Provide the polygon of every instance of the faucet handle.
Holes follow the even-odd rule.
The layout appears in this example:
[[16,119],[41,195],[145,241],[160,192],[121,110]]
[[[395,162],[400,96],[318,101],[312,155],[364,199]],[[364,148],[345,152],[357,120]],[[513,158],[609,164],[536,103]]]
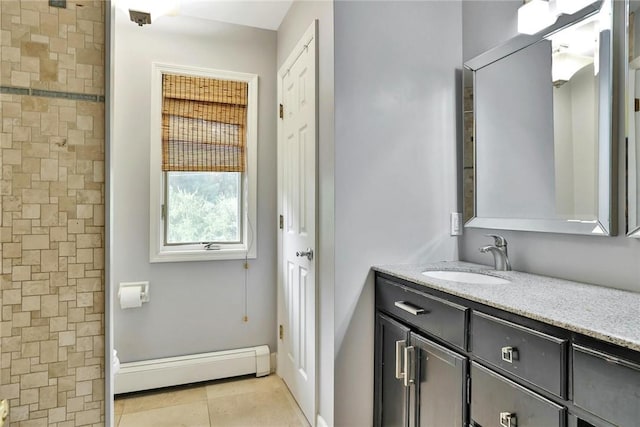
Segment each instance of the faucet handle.
[[492,237],[494,240],[496,248],[497,247],[505,247],[507,246],[507,242],[505,238],[499,235],[489,234],[485,234],[486,237]]

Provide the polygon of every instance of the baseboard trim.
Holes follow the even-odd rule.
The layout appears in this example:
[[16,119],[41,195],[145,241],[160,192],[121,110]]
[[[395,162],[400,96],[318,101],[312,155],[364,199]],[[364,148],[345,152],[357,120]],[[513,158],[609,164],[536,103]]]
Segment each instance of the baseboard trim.
[[122,363],[118,372],[115,376],[115,382],[114,393],[118,394],[218,379],[251,374],[255,373],[258,377],[268,375],[271,371],[271,355],[267,345],[254,347],[200,354],[127,363]]

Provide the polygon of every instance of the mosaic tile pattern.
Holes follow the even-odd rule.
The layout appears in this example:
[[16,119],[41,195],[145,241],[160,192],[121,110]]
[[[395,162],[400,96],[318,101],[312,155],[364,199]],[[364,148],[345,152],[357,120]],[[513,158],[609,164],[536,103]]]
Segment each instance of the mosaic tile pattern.
[[[1,319],[0,336],[0,396],[9,399],[11,406],[10,425],[18,427],[104,425],[104,104],[95,100],[104,95],[104,24],[105,4],[99,1],[68,1],[66,9],[50,7],[47,1],[2,1],[0,5],[0,59],[0,86],[29,89],[28,93],[3,90],[0,96],[1,117],[0,162],[2,166],[0,236],[1,259],[0,294]],[[60,96],[59,92],[93,95],[94,102]]]
[[464,90],[464,109],[463,114],[464,128],[463,151],[464,155],[463,160],[463,217],[464,222],[469,221],[474,215],[474,155],[473,144],[474,128],[473,105],[473,88],[467,87]]
[[0,86],[26,87],[55,91],[100,94],[104,94],[104,4],[100,1],[68,1],[66,9],[50,7],[47,0],[24,1],[4,0],[0,2],[2,61],[0,71]]

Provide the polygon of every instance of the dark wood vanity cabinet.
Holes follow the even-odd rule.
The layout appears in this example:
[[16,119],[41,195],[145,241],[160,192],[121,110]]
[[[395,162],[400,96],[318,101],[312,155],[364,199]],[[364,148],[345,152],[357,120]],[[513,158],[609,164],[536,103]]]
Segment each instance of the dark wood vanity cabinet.
[[[434,333],[453,337],[461,346],[464,342],[464,318],[466,309],[456,305],[450,306],[444,302],[391,283],[383,283],[383,288],[377,299],[380,309],[376,315],[375,362],[375,405],[374,424],[378,426],[465,427],[467,375],[468,361],[466,357],[439,344],[428,338],[416,325],[425,325],[425,320],[434,313],[434,327],[426,327]],[[459,309],[463,309],[461,329],[456,330],[455,324]],[[453,321],[454,325],[435,327],[435,323],[440,322],[442,318]],[[399,309],[402,313],[402,323],[383,313],[397,314]]]
[[410,346],[414,349],[408,353],[409,357],[413,357],[414,362],[409,364],[411,366],[409,374],[412,381],[409,389],[410,395],[410,404],[409,412],[414,421],[410,426],[435,427],[445,426],[458,427],[464,426],[465,411],[467,368],[467,358],[436,343],[418,334],[411,333]]
[[523,426],[560,427],[565,425],[565,408],[551,401],[475,362],[471,363],[471,418],[473,426],[499,426],[510,427]]
[[[375,367],[376,409],[375,417],[377,426],[408,426],[408,391],[404,384],[401,374],[403,368],[402,357],[403,348],[409,340],[410,334],[410,329],[385,315],[377,313],[376,317],[375,348]],[[384,400],[380,397],[384,389]]]
[[375,392],[374,426],[432,427],[640,427],[640,354],[623,348],[624,354],[633,356],[629,359],[598,349],[603,347],[615,350],[616,346],[585,337],[576,342],[577,334],[456,297],[393,277],[376,274]]
[[573,401],[575,405],[617,426],[640,426],[640,364],[600,351],[580,345],[574,345],[572,350],[573,362],[573,384],[574,388]]
[[567,354],[568,340],[559,338],[476,311],[473,311],[470,322],[470,343],[469,350],[485,363],[500,372],[507,372],[528,383],[548,391],[561,398],[567,398]]
[[423,293],[383,278],[379,278],[376,290],[376,303],[379,308],[406,323],[415,327],[460,349],[465,349],[465,344],[467,315],[468,311],[466,307],[445,300],[441,298]]

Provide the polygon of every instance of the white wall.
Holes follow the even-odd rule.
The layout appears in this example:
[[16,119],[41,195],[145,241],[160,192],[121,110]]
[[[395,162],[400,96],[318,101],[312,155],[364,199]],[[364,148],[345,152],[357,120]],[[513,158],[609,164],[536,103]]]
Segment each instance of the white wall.
[[335,2],[335,6],[335,366],[335,426],[365,426],[373,423],[373,374],[374,294],[371,265],[456,259],[456,240],[448,235],[449,213],[457,208],[456,174],[457,116],[460,107],[456,68],[460,68],[462,61],[461,3],[455,1],[399,2]]
[[[138,309],[121,310],[117,302],[114,306],[114,344],[123,362],[133,361],[266,344],[274,351],[276,342],[276,207],[276,108],[276,32],[183,17],[166,17],[144,27],[137,27],[119,10],[116,21],[114,95],[113,174],[113,264],[111,290],[116,299],[117,283],[125,281],[150,281],[151,302]],[[244,270],[242,261],[223,261],[164,263],[149,264],[149,125],[151,61],[259,74],[258,183],[257,259],[250,261],[248,289],[249,323],[243,323],[244,307]]]
[[[617,169],[618,186],[614,190],[618,197],[617,207],[618,211],[617,217],[621,236],[612,237],[576,236],[557,234],[507,231],[500,231],[508,240],[512,269],[640,292],[640,240],[624,238],[625,219],[624,214],[625,203],[624,176],[624,132],[614,133],[614,144],[617,150]],[[463,1],[464,58],[468,59],[515,35],[517,7],[523,3],[518,0],[490,1]],[[483,235],[490,230],[466,229],[461,241],[460,256],[462,260],[490,264],[492,260],[489,254],[478,253],[479,248],[489,241]],[[617,91],[614,108],[614,122],[620,130],[624,129],[623,113],[624,107],[620,92],[622,85],[616,84]],[[615,13],[618,20],[614,29],[619,31],[615,39],[615,57],[617,62],[624,58],[624,51],[621,44],[623,31],[619,24],[623,15],[618,8]],[[623,81],[622,68],[618,67],[614,77],[618,82]],[[615,1],[616,7],[623,3]]]
[[333,1],[300,1],[296,0],[285,17],[278,30],[277,41],[278,68],[282,65],[298,41],[314,19],[318,19],[318,150],[318,225],[320,232],[318,236],[318,271],[316,275],[318,290],[318,376],[318,412],[329,425],[333,425],[334,353],[334,290],[334,155],[334,34]]

